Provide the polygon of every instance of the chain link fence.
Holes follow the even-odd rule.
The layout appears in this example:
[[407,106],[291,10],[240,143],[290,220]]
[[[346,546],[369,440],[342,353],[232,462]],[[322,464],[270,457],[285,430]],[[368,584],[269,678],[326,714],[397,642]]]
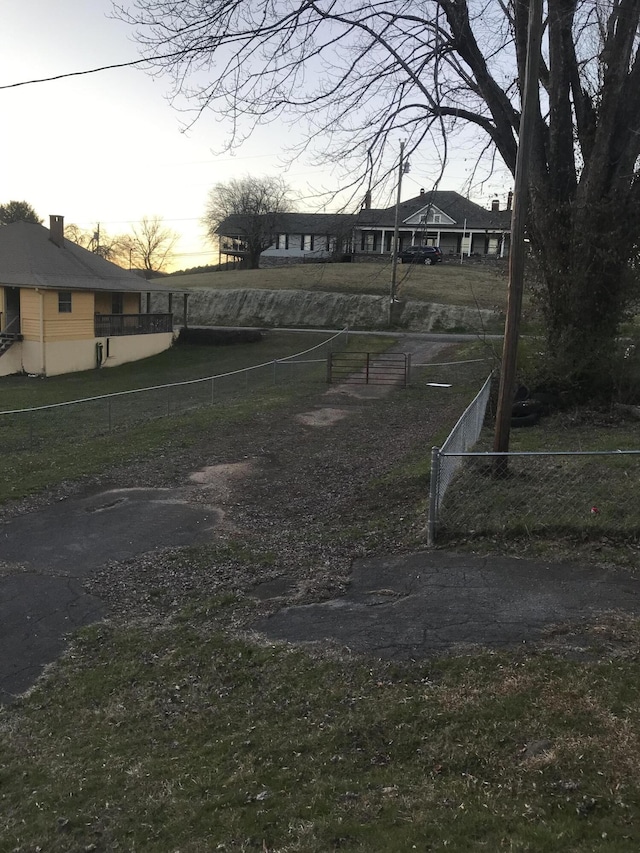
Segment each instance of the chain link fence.
[[[441,460],[447,467],[456,466],[456,473],[440,503],[434,523],[431,541],[435,541],[436,529],[439,540],[461,536],[510,536],[545,534],[581,534],[587,537],[607,535],[637,539],[640,535],[640,451],[571,452],[444,453]],[[506,471],[496,462],[506,462]]]
[[462,414],[441,448],[432,448],[431,473],[429,504],[428,542],[431,546],[435,541],[436,529],[445,495],[450,484],[462,464],[462,454],[470,450],[478,440],[483,426],[490,394],[493,373],[488,376],[479,392]]
[[500,453],[472,451],[481,436],[491,390],[493,373],[460,418],[442,446],[432,448],[427,544],[463,536],[510,536],[544,534],[611,535],[640,539],[640,450],[592,451],[536,451]]
[[320,344],[290,356],[242,369],[208,377],[44,406],[0,412],[0,442],[4,453],[36,449],[62,440],[70,442],[129,428],[159,418],[182,414],[195,409],[219,404],[264,389],[292,381],[326,381],[326,356],[336,348],[346,346],[348,342],[348,330],[344,329]]

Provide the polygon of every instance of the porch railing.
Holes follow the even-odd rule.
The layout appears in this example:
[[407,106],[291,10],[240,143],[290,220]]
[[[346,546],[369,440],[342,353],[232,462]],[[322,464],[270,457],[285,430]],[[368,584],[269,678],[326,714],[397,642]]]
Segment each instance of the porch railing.
[[95,314],[95,337],[104,337],[151,334],[173,331],[173,314],[148,314]]

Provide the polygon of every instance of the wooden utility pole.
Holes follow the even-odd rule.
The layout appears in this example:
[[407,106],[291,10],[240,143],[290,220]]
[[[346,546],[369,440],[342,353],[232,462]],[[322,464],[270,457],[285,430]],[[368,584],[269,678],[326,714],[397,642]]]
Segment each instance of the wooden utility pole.
[[[529,0],[527,52],[521,119],[519,125],[511,227],[511,243],[509,259],[509,275],[508,298],[494,441],[494,453],[508,453],[511,418],[515,386],[518,341],[523,289],[525,254],[524,240],[526,215],[528,204],[529,161],[538,110],[538,73],[541,45],[542,23],[542,0]],[[499,457],[495,472],[505,474],[507,467],[506,457]]]
[[392,262],[392,273],[390,291],[389,322],[389,326],[393,326],[393,307],[396,300],[397,286],[398,240],[399,242],[399,210],[401,198],[402,177],[405,171],[404,156],[404,142],[400,141],[400,151],[399,168],[397,190],[397,197],[395,211]]

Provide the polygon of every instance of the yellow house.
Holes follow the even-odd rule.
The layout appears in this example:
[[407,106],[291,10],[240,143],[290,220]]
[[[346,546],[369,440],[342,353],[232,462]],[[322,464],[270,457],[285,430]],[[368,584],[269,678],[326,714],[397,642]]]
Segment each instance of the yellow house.
[[168,348],[173,340],[172,314],[142,313],[142,294],[154,289],[148,282],[64,238],[64,221],[62,216],[50,216],[50,227],[23,222],[17,222],[0,228],[0,376],[23,372],[47,376],[99,367],[114,366],[156,354]]

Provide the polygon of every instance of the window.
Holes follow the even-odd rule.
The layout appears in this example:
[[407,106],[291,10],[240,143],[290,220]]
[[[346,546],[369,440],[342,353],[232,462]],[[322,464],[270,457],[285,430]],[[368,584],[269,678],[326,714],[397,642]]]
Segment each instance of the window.
[[288,250],[289,247],[288,234],[278,234],[277,239],[276,248],[282,250]]
[[427,222],[427,215],[420,215],[419,219],[419,223],[422,224],[426,224]]
[[314,242],[313,235],[306,234],[302,236],[302,241],[301,248],[305,251],[313,251]]
[[72,295],[70,291],[60,291],[58,294],[58,309],[59,313],[72,313]]
[[441,223],[441,215],[439,214],[434,214],[433,217],[433,222],[434,224]]

